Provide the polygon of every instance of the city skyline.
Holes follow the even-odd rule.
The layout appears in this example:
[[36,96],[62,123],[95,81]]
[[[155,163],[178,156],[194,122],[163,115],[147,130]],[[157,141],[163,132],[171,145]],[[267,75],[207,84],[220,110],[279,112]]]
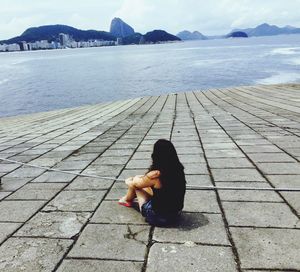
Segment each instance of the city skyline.
[[32,0],[27,0],[25,6],[23,1],[19,0],[2,0],[0,14],[0,40],[8,39],[19,35],[28,28],[42,25],[55,24],[63,24],[72,26],[82,29],[91,29],[108,31],[112,17],[120,17],[134,28],[138,32],[145,33],[154,29],[163,29],[174,34],[186,29],[192,31],[197,30],[207,35],[214,35],[228,32],[232,29],[237,28],[253,27],[264,22],[281,26],[289,25],[300,26],[300,19],[298,13],[300,6],[300,0],[290,0],[288,4],[284,1],[280,0],[266,0],[263,2],[256,0],[212,0],[208,2],[200,0],[165,0],[162,4],[157,0],[118,0],[110,1],[86,0],[84,3],[75,1],[67,0],[62,3],[57,0],[46,0],[42,1]]

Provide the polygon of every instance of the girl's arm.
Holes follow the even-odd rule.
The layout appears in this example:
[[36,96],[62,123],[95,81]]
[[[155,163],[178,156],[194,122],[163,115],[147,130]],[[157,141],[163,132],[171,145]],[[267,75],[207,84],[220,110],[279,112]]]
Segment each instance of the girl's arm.
[[147,187],[151,187],[155,185],[157,181],[157,179],[160,175],[160,172],[156,170],[157,171],[150,171],[150,172],[143,176],[136,176],[131,180],[125,183],[130,187],[134,187],[138,189],[146,188]]

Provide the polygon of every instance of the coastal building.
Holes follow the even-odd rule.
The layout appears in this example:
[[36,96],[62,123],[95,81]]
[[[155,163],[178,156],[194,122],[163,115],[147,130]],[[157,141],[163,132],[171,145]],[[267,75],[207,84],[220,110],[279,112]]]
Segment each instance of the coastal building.
[[69,45],[70,39],[69,35],[68,34],[60,33],[59,35],[59,39],[60,43],[63,47],[67,47]]
[[7,51],[9,52],[20,51],[21,49],[19,44],[13,43],[15,44],[11,44],[7,45],[6,50]]
[[122,45],[123,43],[123,42],[122,38],[117,38],[116,45]]
[[20,50],[23,51],[28,51],[29,49],[28,50],[28,46],[26,42],[27,41],[22,41],[18,44],[20,45]]
[[6,50],[6,45],[4,44],[0,44],[0,52],[5,52]]

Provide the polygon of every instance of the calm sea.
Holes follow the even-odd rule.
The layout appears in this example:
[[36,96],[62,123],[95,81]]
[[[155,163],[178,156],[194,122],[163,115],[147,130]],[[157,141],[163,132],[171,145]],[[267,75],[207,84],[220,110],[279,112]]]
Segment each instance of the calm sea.
[[108,47],[83,49],[27,52],[5,53],[0,54],[0,116],[7,116],[51,110],[88,104],[152,95],[158,95],[167,93],[244,85],[250,85],[259,83],[266,84],[292,82],[300,82],[300,35],[290,35],[286,36],[266,37],[257,38],[201,41],[156,45]]

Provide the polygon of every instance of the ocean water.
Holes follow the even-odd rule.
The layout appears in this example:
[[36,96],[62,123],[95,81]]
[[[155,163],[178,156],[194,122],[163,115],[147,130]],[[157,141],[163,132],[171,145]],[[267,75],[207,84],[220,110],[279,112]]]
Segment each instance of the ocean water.
[[26,52],[0,53],[0,116],[9,116],[57,109],[137,97],[178,92],[245,85],[300,82],[300,35],[286,35],[283,36],[220,40],[198,41],[156,45],[107,47],[97,48]]

